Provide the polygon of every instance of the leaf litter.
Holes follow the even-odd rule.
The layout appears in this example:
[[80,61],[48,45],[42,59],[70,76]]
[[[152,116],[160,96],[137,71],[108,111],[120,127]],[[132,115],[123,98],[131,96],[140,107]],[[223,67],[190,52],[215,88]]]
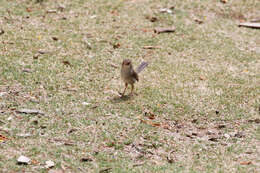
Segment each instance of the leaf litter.
[[29,164],[31,161],[31,159],[25,156],[22,155],[18,157],[20,158],[17,159],[18,164]]
[[15,112],[19,113],[30,114],[38,114],[42,115],[46,114],[42,111],[34,109],[20,109]]

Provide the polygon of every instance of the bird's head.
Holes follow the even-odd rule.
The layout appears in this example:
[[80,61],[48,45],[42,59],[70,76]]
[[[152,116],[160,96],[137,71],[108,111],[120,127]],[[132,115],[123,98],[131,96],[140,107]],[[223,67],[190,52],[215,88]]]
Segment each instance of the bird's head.
[[132,63],[130,59],[124,59],[122,63],[122,67],[127,68],[131,68],[132,67]]

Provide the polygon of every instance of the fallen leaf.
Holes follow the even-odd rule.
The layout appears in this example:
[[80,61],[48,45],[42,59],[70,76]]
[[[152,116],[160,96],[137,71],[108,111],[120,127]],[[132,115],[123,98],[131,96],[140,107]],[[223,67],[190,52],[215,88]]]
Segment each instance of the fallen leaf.
[[133,164],[133,168],[134,167],[140,166],[145,164],[145,162],[143,162],[139,163]]
[[192,132],[191,135],[196,136],[198,136],[198,133],[196,132]]
[[247,121],[251,123],[255,123],[259,124],[260,123],[260,119],[259,120],[258,118],[249,120]]
[[170,9],[166,8],[162,8],[158,10],[160,11],[159,12],[163,13],[167,13],[172,14],[174,12]]
[[228,0],[220,0],[220,2],[225,3],[227,3]]
[[149,32],[148,31],[147,29],[141,29],[141,31],[145,32]]
[[237,132],[234,136],[234,137],[240,138],[244,137],[244,134],[242,132]]
[[174,10],[176,8],[174,7],[176,6],[172,5],[168,7],[170,8],[168,9]]
[[87,158],[81,158],[80,161],[83,162],[89,162],[93,161],[93,159],[89,157],[85,157]]
[[35,98],[32,97],[28,100],[31,102],[36,103],[40,103],[40,101]]
[[66,20],[67,20],[67,17],[64,16],[59,19]]
[[41,125],[40,128],[43,129],[47,128],[47,126],[45,125]]
[[39,55],[40,54],[35,54],[34,56],[33,54],[33,59],[38,59]]
[[248,151],[244,153],[248,154],[252,154],[254,152],[250,151]]
[[198,121],[198,119],[194,119],[190,122],[195,123],[199,122]]
[[200,76],[199,79],[201,80],[205,80],[205,77],[204,76]]
[[84,37],[83,42],[87,47],[88,49],[92,49],[91,43],[85,38]]
[[217,133],[213,131],[215,130],[209,130],[205,133],[208,135],[215,135]]
[[173,32],[175,31],[175,27],[170,27],[172,28],[156,28],[155,27],[154,32],[158,34],[162,33]]
[[1,42],[4,44],[14,44],[14,42],[4,41]]
[[90,105],[90,103],[86,102],[82,102],[82,105]]
[[63,10],[64,12],[65,6],[61,4],[60,4],[59,5],[57,8],[58,10],[62,12]]
[[66,141],[65,143],[64,141],[64,145],[71,146],[75,145],[75,143],[70,141]]
[[224,137],[228,139],[230,138],[230,135],[228,134],[224,134]]
[[31,159],[25,156],[21,155],[17,160],[18,164],[29,164],[31,160]]
[[2,29],[0,29],[0,35],[4,34],[6,32]]
[[155,22],[159,19],[156,17],[146,16],[145,18],[149,20],[151,22]]
[[55,165],[53,161],[49,160],[45,162],[45,168],[51,168],[55,166],[53,165]]
[[143,49],[160,49],[162,47],[158,46],[143,46]]
[[28,68],[25,68],[21,70],[24,72],[31,73],[32,71],[32,70]]
[[15,111],[18,113],[32,114],[39,114],[44,115],[44,112],[40,111],[41,110],[27,109],[22,109]]
[[24,138],[32,136],[31,134],[27,133],[23,134],[17,134],[18,137],[24,137]]
[[70,62],[66,60],[63,60],[62,63],[67,66],[72,66]]
[[156,115],[150,112],[145,112],[145,116],[152,120],[156,118],[155,117]]
[[27,7],[26,10],[28,12],[32,12],[31,8]]
[[167,156],[167,159],[168,163],[174,163],[174,159],[171,155],[171,153],[175,152],[174,151],[170,151]]
[[250,161],[244,161],[239,163],[242,165],[249,165],[253,163]]
[[170,130],[171,129],[169,124],[165,123],[163,123],[162,126],[163,129]]
[[2,142],[10,139],[8,139],[8,138],[0,134],[0,142]]
[[141,122],[142,122],[146,124],[150,125],[154,127],[160,127],[162,125],[159,123],[154,123],[151,121],[149,121],[141,119],[140,118]]
[[78,130],[74,128],[70,129],[69,129],[67,133],[69,134],[74,132]]
[[[43,54],[48,53],[46,51],[42,50],[38,50],[38,53]],[[40,36],[39,37],[40,39]]]
[[55,10],[47,10],[46,13],[57,13],[57,11]]
[[98,107],[98,105],[95,105],[90,108],[93,109],[94,109]]
[[226,127],[226,125],[224,124],[220,124],[216,126],[218,127],[217,128],[221,129]]
[[187,136],[185,137],[188,137],[192,139],[193,138],[195,138],[191,135],[193,134],[188,133],[184,134]]
[[62,139],[47,139],[52,142],[54,141],[56,142],[60,142],[64,144],[65,145],[71,146],[75,145],[75,143],[71,141]]
[[208,140],[210,141],[217,142],[218,140],[219,139],[215,136],[211,136],[211,138],[210,136]]
[[152,22],[155,22],[159,19],[155,17],[151,17],[149,20]]
[[199,24],[202,24],[204,22],[200,19],[196,19],[198,18],[194,19],[195,22]]
[[121,46],[120,43],[115,43],[117,44],[113,44],[113,48],[116,49],[120,47]]
[[58,37],[54,36],[51,38],[55,41],[58,41]]
[[110,13],[114,15],[118,16],[118,11],[116,10],[112,10]]
[[162,125],[159,123],[151,123],[152,126],[156,127],[160,127]]
[[32,158],[31,163],[35,165],[39,164],[39,161],[38,161],[34,159],[33,160]]
[[242,27],[240,26],[245,27],[257,29],[260,29],[260,23],[256,23],[252,22],[253,23],[249,22],[245,22],[243,23],[239,23],[239,25],[237,26]]
[[112,168],[107,168],[100,170],[99,173],[105,173],[109,172]]
[[94,15],[90,16],[90,19],[93,19],[97,17],[97,15]]

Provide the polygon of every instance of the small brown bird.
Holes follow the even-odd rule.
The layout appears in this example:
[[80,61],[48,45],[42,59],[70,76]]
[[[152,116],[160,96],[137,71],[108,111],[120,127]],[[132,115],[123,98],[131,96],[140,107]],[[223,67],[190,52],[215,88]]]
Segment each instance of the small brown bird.
[[142,62],[135,71],[133,68],[132,63],[130,59],[125,59],[124,61],[123,59],[121,70],[121,77],[124,83],[125,83],[125,87],[123,93],[121,94],[122,96],[124,95],[129,83],[132,86],[130,95],[134,94],[133,93],[134,87],[134,83],[137,81],[139,81],[138,74],[149,64],[146,62]]

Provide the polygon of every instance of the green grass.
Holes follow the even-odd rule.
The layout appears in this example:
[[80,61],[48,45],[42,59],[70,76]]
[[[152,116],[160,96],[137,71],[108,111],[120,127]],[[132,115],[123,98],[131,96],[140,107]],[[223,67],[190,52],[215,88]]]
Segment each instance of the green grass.
[[[225,5],[219,1],[174,1],[116,0],[84,1],[80,0],[70,1],[66,0],[56,1],[45,0],[41,3],[29,0],[22,1],[2,1],[0,8],[0,27],[6,32],[0,36],[0,117],[0,134],[11,139],[4,142],[0,140],[0,172],[49,172],[44,166],[46,160],[55,161],[54,169],[62,169],[66,172],[99,172],[106,169],[110,172],[259,172],[260,163],[259,156],[259,123],[250,121],[259,119],[260,87],[259,64],[260,66],[259,30],[236,26],[240,21],[253,19],[259,16],[260,3],[256,0],[242,1],[229,0]],[[120,98],[118,92],[122,91],[124,86],[120,78],[121,61],[126,58],[131,58],[135,67],[143,61],[149,61],[149,66],[140,75],[140,82],[135,85],[135,96]],[[21,108],[44,110],[45,115],[30,115],[16,113]],[[152,30],[156,27],[168,27],[177,27],[174,33],[155,34]],[[18,165],[16,160],[21,154],[31,158],[34,162],[28,165]],[[159,9],[174,6],[173,14],[159,13]],[[146,50],[142,46],[160,46],[160,49]],[[157,17],[157,22],[148,21],[147,16]],[[81,158],[92,158],[92,161],[82,163]],[[200,25],[194,21],[197,17],[204,22]],[[32,136],[24,138],[18,135],[28,133]],[[149,113],[155,114],[155,119],[149,119]],[[218,141],[209,141],[211,137],[216,137]],[[225,124],[224,128],[218,128],[218,124]],[[56,10],[56,13],[48,13],[47,10]],[[58,10],[60,5],[64,6],[64,10]],[[23,72],[28,68],[31,72]],[[243,162],[251,163],[243,166]],[[52,38],[57,37],[57,42]],[[118,49],[113,47],[119,45]]]

